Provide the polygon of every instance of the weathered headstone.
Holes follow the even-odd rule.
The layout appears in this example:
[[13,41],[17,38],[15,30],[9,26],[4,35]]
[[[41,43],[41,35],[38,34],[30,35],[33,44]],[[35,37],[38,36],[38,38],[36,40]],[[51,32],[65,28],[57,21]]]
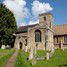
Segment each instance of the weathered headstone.
[[63,45],[62,39],[60,45],[61,45],[61,49],[64,50]]
[[5,49],[6,48],[4,44],[3,46],[2,44],[1,49]]
[[8,45],[7,44],[6,49],[9,49],[11,47]]
[[50,53],[48,51],[46,54],[46,58],[48,61],[50,57]]

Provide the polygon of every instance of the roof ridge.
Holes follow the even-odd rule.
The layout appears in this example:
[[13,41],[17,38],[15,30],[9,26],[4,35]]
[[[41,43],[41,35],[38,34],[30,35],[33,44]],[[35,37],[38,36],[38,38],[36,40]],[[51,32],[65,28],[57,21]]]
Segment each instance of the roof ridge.
[[32,24],[34,25],[30,25],[20,26],[19,28],[23,27],[27,27],[36,25],[38,24]]
[[67,26],[67,24],[61,24],[59,25],[53,25],[56,26]]

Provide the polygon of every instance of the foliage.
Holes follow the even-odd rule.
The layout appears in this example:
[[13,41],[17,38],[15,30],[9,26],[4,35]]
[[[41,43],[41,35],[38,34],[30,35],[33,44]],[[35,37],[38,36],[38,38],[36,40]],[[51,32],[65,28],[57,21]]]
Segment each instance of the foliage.
[[[4,67],[9,58],[13,55],[14,51],[15,50],[9,50],[8,53],[7,53],[1,57],[0,58],[0,67]],[[4,49],[4,51],[5,51],[5,50]]]
[[12,43],[14,40],[14,38],[13,33],[16,32],[17,28],[16,22],[14,17],[13,13],[2,4],[0,4],[0,43],[2,44],[6,44],[4,45],[8,44],[8,45]]

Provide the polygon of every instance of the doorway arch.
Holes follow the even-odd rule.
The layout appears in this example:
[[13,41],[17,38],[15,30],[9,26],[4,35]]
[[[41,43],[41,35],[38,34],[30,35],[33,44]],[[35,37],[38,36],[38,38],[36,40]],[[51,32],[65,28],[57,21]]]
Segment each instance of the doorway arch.
[[23,43],[21,42],[19,42],[19,48],[22,49],[23,47]]

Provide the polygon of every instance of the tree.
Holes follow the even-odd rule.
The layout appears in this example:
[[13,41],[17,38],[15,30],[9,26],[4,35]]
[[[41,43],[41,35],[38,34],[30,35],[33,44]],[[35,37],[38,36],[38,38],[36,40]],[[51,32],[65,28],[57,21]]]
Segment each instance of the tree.
[[5,7],[5,5],[1,4],[0,5],[0,44],[2,44],[7,45],[8,43],[8,45],[14,42],[14,38],[13,33],[15,33],[17,29],[17,27],[14,15],[13,14],[10,10]]

